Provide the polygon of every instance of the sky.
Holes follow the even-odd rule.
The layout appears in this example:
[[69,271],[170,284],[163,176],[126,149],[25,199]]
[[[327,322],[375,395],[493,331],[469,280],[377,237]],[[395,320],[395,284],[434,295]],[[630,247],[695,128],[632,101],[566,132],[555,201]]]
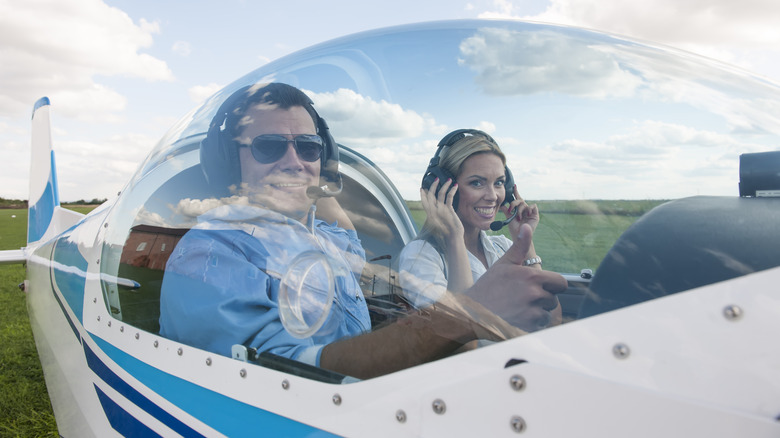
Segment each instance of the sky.
[[0,198],[27,199],[29,166],[30,118],[33,103],[43,95],[51,99],[52,138],[57,159],[61,201],[110,198],[120,191],[139,164],[174,122],[223,86],[270,61],[322,41],[370,29],[424,21],[469,18],[512,18],[580,26],[665,44],[726,62],[780,83],[780,3],[775,0],[652,0],[517,0],[447,0],[374,2],[351,0],[289,0],[282,2],[238,0],[209,1],[93,0],[0,0],[0,162],[5,163],[0,174]]

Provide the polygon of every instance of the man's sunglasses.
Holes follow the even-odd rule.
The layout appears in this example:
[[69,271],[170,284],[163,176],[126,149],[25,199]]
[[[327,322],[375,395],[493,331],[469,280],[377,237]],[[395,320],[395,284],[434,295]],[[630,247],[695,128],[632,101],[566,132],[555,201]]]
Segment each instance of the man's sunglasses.
[[283,157],[287,150],[288,143],[293,143],[295,151],[300,159],[309,162],[314,162],[320,159],[323,149],[323,139],[317,135],[311,135],[305,134],[296,136],[292,139],[276,134],[265,134],[255,137],[250,145],[239,145],[243,147],[250,147],[251,152],[255,160],[260,163],[267,164],[274,163]]

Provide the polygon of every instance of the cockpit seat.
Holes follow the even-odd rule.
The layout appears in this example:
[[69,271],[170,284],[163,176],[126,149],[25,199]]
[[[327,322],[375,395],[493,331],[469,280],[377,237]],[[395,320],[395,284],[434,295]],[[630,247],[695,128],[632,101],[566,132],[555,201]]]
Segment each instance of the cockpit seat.
[[639,219],[623,233],[606,255],[596,273],[580,310],[580,318],[597,314],[775,267],[780,265],[780,198],[709,197],[698,196],[672,201],[658,206]]

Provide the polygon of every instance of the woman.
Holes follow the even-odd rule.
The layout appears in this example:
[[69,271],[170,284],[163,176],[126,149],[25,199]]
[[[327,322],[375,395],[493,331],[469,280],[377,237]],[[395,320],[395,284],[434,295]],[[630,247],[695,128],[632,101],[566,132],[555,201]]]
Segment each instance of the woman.
[[[405,295],[418,307],[424,307],[438,301],[447,290],[457,293],[465,291],[501,257],[514,242],[502,235],[489,236],[485,233],[496,220],[496,213],[500,210],[509,218],[517,208],[514,218],[508,221],[509,234],[517,240],[522,224],[528,224],[534,231],[540,219],[537,205],[528,205],[520,196],[516,186],[510,181],[511,187],[505,186],[512,176],[506,167],[506,158],[494,140],[484,132],[476,130],[457,130],[444,138],[423,180],[420,197],[427,217],[419,236],[405,247],[400,256],[401,280]],[[541,261],[531,243],[523,264],[530,268],[541,269]],[[560,307],[557,303],[550,316],[552,321],[560,321]],[[424,187],[433,178],[429,188]]]

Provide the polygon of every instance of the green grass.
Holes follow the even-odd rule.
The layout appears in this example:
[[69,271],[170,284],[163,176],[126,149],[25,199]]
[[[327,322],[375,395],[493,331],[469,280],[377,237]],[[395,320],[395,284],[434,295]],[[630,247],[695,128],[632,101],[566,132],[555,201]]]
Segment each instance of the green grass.
[[[55,437],[59,436],[34,342],[26,308],[26,294],[17,287],[25,279],[25,268],[20,265],[1,265],[0,270],[0,437]],[[26,245],[27,209],[0,209],[0,250],[18,249]]]
[[578,273],[585,268],[595,271],[599,264],[620,234],[638,218],[630,216],[596,214],[592,215],[584,214],[543,213],[541,222],[536,231],[534,238],[534,245],[538,254],[543,257],[545,269],[565,273]]
[[[641,215],[665,201],[657,200],[630,201],[622,200],[597,200],[593,201],[528,201],[539,204],[541,220],[534,237],[534,245],[537,252],[543,259],[545,269],[565,273],[579,273],[581,269],[588,268],[595,271],[601,261],[621,233],[631,225]],[[419,201],[408,201],[409,208],[419,228],[426,218]],[[505,227],[500,232],[508,237],[508,232]]]

